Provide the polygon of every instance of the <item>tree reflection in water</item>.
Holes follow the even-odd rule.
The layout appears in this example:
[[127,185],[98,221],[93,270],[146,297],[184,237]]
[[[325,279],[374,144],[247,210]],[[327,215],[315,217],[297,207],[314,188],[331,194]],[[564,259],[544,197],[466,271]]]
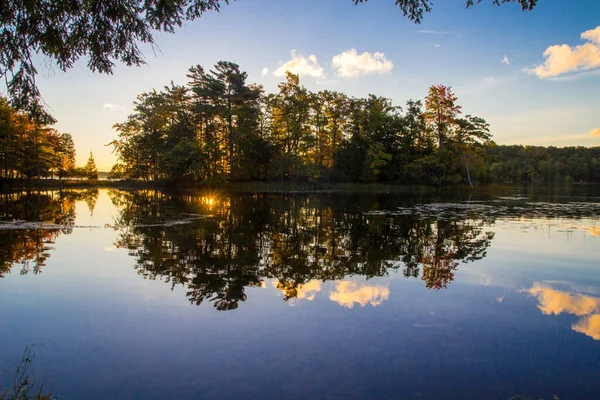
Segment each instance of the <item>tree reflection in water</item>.
[[[99,193],[97,189],[90,190],[51,191],[33,192],[17,192],[0,194],[0,221],[4,221],[10,224],[15,221],[34,222],[28,229],[15,229],[11,225],[0,229],[0,278],[17,266],[20,270],[20,274],[24,275],[31,271],[35,274],[40,273],[45,265],[52,249],[52,245],[60,234],[70,234],[75,223],[75,201],[85,201],[91,214]],[[41,222],[52,225],[52,229],[34,223]]]
[[493,219],[473,216],[449,219],[426,218],[409,215],[378,215],[365,212],[377,206],[377,199],[358,199],[354,196],[330,195],[233,195],[220,197],[204,196],[174,196],[157,191],[142,191],[132,192],[110,191],[111,200],[120,209],[115,226],[120,233],[116,247],[127,248],[136,261],[138,273],[148,279],[162,279],[174,286],[185,285],[190,302],[199,305],[208,299],[219,310],[233,310],[246,298],[246,288],[262,286],[266,279],[273,279],[286,300],[297,298],[303,287],[313,281],[338,281],[351,276],[361,276],[367,279],[386,276],[390,271],[401,270],[406,277],[421,278],[429,289],[445,289],[454,278],[454,272],[460,263],[484,258],[494,235],[484,229],[493,223]]

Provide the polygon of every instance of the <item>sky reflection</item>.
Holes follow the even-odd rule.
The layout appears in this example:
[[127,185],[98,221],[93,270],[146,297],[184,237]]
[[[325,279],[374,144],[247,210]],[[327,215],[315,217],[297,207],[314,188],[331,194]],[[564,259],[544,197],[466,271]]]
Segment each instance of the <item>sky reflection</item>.
[[[501,398],[508,392],[531,398],[600,399],[598,346],[600,338],[600,270],[597,263],[600,238],[589,228],[598,226],[597,206],[577,199],[579,205],[569,210],[563,197],[561,205],[516,208],[502,200],[502,213],[489,207],[451,206],[464,198],[433,199],[370,195],[218,195],[211,204],[200,195],[179,196],[157,192],[126,192],[101,190],[95,194],[48,193],[44,196],[17,196],[1,208],[5,215],[31,223],[50,220],[52,228],[0,229],[0,253],[3,276],[0,280],[0,367],[13,365],[27,344],[43,343],[36,358],[36,374],[63,398],[117,399],[210,398],[296,398],[367,398],[396,399],[401,392],[409,399],[432,400],[446,397],[466,399]],[[428,212],[442,204],[443,219]],[[23,260],[30,262],[28,272],[22,276]],[[428,208],[410,206],[429,202],[437,204]]]

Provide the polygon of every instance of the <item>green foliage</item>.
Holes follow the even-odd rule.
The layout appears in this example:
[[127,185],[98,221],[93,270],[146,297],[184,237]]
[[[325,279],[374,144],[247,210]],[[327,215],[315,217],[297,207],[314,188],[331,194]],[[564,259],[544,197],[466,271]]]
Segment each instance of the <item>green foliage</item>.
[[409,100],[404,109],[394,105],[390,99],[373,95],[363,98],[351,98],[342,93],[328,91],[312,92],[302,85],[298,75],[287,73],[285,81],[279,84],[277,93],[265,94],[260,86],[246,83],[247,75],[234,63],[221,61],[209,72],[199,65],[190,68],[187,86],[170,86],[138,96],[134,112],[125,122],[114,125],[120,137],[113,142],[119,165],[112,176],[144,180],[167,179],[185,179],[213,183],[248,180],[375,182],[391,181],[414,184],[440,185],[461,183],[578,182],[597,182],[600,176],[598,151],[593,149],[568,150],[495,146],[487,121],[479,117],[461,114],[462,108],[450,87],[435,84],[429,90],[424,102]]
[[533,183],[556,184],[579,182],[600,183],[600,147],[570,147],[558,148],[552,146],[548,147],[512,145],[514,146],[490,146],[486,148],[486,162],[491,180],[500,183]]
[[146,180],[184,178],[216,183],[230,179],[243,179],[258,178],[265,173],[270,149],[261,137],[259,124],[262,88],[256,85],[246,84],[247,74],[239,69],[237,64],[221,61],[215,65],[215,70],[206,71],[201,65],[190,68],[188,76],[191,82],[186,86],[177,86],[172,84],[160,92],[154,91],[138,96],[133,114],[123,123],[114,125],[120,137],[111,143],[118,157],[122,176]]

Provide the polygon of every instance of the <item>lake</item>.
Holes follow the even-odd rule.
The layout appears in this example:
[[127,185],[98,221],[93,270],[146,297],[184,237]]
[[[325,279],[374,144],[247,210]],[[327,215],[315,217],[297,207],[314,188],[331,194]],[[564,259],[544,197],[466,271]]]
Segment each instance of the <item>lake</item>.
[[127,191],[111,189],[1,194],[0,198],[0,370],[16,367],[27,345],[36,344],[33,366],[37,380],[63,399],[553,399],[600,399],[600,189],[591,187],[564,189],[510,188],[446,194],[293,193],[289,194],[224,193],[217,190],[178,194],[151,190]]

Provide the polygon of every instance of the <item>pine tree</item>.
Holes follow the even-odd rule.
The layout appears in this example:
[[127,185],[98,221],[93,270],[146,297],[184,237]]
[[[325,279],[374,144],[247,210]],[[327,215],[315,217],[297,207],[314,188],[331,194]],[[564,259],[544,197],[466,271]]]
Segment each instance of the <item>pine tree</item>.
[[92,152],[90,152],[90,156],[84,168],[84,176],[89,179],[98,179],[98,172],[93,156]]

